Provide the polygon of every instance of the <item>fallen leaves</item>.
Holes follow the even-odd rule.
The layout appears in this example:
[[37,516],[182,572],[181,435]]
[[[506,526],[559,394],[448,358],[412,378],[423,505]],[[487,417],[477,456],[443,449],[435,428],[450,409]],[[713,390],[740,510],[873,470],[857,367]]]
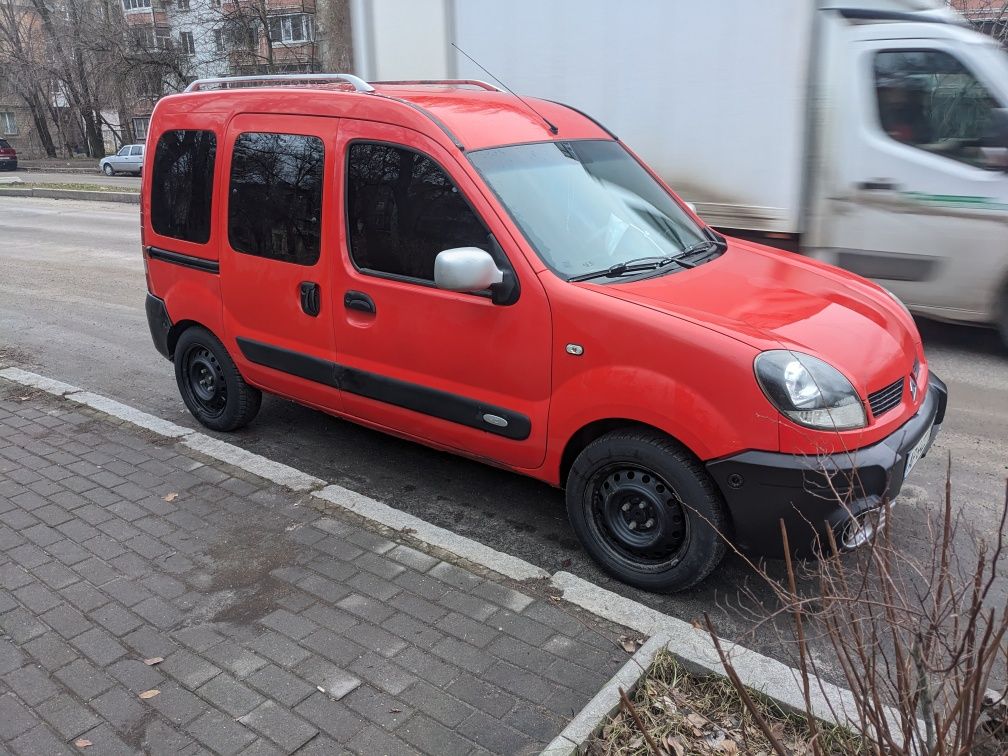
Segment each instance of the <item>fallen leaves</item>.
[[139,694],[139,698],[143,700],[148,700],[153,698],[159,695],[160,691],[157,689],[150,689]]
[[159,656],[144,659],[144,664],[148,666],[153,666],[158,664],[164,661],[164,657]]

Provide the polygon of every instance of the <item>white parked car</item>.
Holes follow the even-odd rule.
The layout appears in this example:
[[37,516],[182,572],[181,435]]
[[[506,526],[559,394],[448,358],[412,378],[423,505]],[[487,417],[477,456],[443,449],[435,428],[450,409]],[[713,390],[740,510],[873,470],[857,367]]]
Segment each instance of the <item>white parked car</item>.
[[142,172],[144,153],[144,144],[139,144],[124,145],[115,155],[103,157],[99,163],[99,169],[107,175],[111,176],[123,172],[134,173],[138,175]]

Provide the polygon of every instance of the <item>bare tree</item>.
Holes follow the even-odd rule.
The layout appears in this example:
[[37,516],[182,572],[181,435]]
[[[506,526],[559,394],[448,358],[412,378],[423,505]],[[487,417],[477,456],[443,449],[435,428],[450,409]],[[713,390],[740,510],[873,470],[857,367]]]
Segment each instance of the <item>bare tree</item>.
[[0,0],[0,66],[7,84],[15,94],[21,98],[30,112],[37,136],[47,156],[55,158],[56,148],[51,135],[47,118],[48,110],[46,104],[49,98],[48,83],[34,75],[45,53],[44,47],[34,15],[22,4],[13,0]]
[[964,16],[975,27],[980,31],[993,37],[1004,46],[1008,46],[1008,0],[948,0],[949,5]]

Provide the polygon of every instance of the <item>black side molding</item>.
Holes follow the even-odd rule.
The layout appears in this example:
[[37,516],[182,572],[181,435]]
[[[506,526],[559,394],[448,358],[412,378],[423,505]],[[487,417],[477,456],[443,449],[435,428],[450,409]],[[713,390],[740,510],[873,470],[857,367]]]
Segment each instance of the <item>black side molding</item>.
[[148,258],[219,275],[219,262],[215,260],[211,260],[183,254],[156,247],[150,246],[147,249]]
[[297,352],[239,337],[236,341],[244,356],[252,362],[363,397],[376,400],[515,440],[525,440],[531,433],[531,423],[528,417],[517,412],[428,387],[341,365]]
[[168,334],[173,324],[168,314],[164,301],[148,292],[146,297],[145,308],[151,335],[154,345],[158,352],[170,360],[172,356],[168,347]]

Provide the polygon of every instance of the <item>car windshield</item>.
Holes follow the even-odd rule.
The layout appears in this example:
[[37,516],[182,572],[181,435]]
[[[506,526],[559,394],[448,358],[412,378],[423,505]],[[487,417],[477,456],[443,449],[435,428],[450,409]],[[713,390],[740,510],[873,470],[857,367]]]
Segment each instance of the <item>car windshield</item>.
[[709,237],[659,184],[618,142],[598,140],[535,143],[480,150],[469,153],[469,158],[508,211],[528,241],[547,266],[560,275],[569,278],[640,259],[673,257]]

